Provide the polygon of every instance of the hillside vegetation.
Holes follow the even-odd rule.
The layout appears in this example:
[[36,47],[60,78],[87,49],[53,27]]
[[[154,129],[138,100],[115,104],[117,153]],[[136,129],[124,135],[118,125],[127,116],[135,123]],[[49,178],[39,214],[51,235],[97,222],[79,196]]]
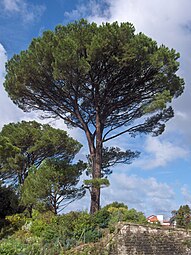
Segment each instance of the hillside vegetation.
[[0,244],[0,254],[3,255],[51,255],[74,254],[79,254],[83,255],[88,254],[100,254],[105,252],[104,247],[100,247],[101,251],[98,249],[95,250],[94,244],[105,237],[110,233],[114,232],[116,223],[122,221],[140,223],[146,223],[146,219],[142,212],[138,212],[134,209],[128,209],[128,207],[122,203],[115,202],[104,207],[94,215],[91,215],[87,212],[72,212],[61,215],[56,215],[49,211],[41,212],[33,209],[32,218],[29,218],[26,212],[6,217],[6,221],[1,229],[0,236],[1,239]]

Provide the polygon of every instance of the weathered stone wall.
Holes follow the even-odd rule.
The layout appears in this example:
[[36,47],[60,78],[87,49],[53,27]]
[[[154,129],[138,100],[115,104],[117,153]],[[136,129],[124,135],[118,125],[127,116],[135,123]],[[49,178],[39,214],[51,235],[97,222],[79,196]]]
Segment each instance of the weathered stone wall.
[[118,229],[118,233],[114,234],[113,243],[110,250],[110,255],[191,255],[191,250],[185,243],[191,239],[191,233],[181,230],[171,228],[144,226],[132,224],[119,224]]

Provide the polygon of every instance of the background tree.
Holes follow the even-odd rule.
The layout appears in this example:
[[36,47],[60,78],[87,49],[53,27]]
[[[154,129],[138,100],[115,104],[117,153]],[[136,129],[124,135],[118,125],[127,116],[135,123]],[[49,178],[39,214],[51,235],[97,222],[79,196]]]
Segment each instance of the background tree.
[[19,200],[17,195],[14,189],[10,187],[7,187],[1,183],[0,184],[0,219],[4,219],[5,217],[5,216],[14,214],[14,213],[18,212],[19,208]]
[[[87,138],[92,165],[92,179],[101,179],[103,144],[123,134],[128,134],[134,136],[139,133],[158,135],[164,131],[166,121],[173,117],[173,111],[169,104],[173,98],[177,97],[183,92],[184,82],[176,75],[179,65],[177,61],[179,54],[163,45],[159,46],[150,38],[141,33],[136,34],[133,25],[129,23],[108,23],[98,26],[94,23],[90,24],[84,19],[64,26],[57,26],[55,31],[45,31],[43,36],[33,40],[28,49],[10,59],[6,66],[7,73],[4,85],[12,101],[25,111],[40,110],[50,117],[60,117],[70,126],[77,127],[83,130]],[[92,185],[90,213],[97,211],[100,206],[100,188]]]
[[53,159],[49,159],[42,163],[38,170],[34,166],[26,179],[22,188],[22,203],[28,206],[37,204],[38,202],[42,202],[45,204],[56,214],[64,208],[70,202],[80,198],[85,194],[85,190],[81,187],[76,187],[79,181],[79,178],[82,173],[82,171],[86,168],[86,164],[81,161],[75,164],[71,164],[64,160]]
[[28,174],[30,167],[34,165],[38,167],[44,159],[53,157],[62,160],[64,160],[69,163],[73,160],[74,156],[78,153],[81,147],[81,144],[72,138],[68,136],[66,131],[61,130],[52,128],[50,125],[37,123],[36,121],[31,121],[29,122],[23,121],[19,123],[12,123],[5,125],[0,133],[0,175],[2,179],[9,181],[9,183],[18,184],[23,184]]
[[191,220],[191,210],[189,206],[187,205],[183,205],[182,207],[182,204],[178,210],[177,210],[175,214],[176,226],[179,227],[184,228],[188,228],[190,224]]

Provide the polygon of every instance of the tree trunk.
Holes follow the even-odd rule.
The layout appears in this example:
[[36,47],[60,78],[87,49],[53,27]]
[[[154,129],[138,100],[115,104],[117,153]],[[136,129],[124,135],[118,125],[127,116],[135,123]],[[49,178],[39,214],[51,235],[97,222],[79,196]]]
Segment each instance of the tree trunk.
[[94,214],[96,212],[100,209],[100,188],[96,187],[92,187],[91,192],[91,203],[90,210],[90,214]]
[[[96,152],[94,156],[92,167],[92,179],[97,179],[101,178],[101,174],[102,158],[102,144],[99,145],[101,146],[96,146]],[[100,187],[96,185],[92,185],[91,192],[90,191],[91,196],[91,200],[90,213],[93,214],[99,210],[100,208]]]
[[[103,147],[102,138],[103,128],[102,128],[100,119],[99,114],[99,109],[97,106],[96,113],[96,135],[94,136],[83,122],[81,123],[84,125],[84,129],[88,142],[89,150],[91,159],[92,167],[92,179],[101,178],[102,158],[102,145]],[[100,208],[100,187],[93,185],[90,191],[91,198],[90,213],[93,214],[99,210]]]
[[[102,159],[102,145],[103,147],[102,140],[102,130],[99,116],[97,113],[96,120],[96,144],[93,162],[92,167],[92,179],[100,179],[101,177]],[[91,194],[91,200],[90,213],[93,214],[99,210],[100,208],[100,186],[96,185],[97,186],[92,185]]]
[[52,204],[53,208],[53,212],[56,216],[57,214],[57,208],[58,210],[57,205],[57,196],[58,195],[54,194],[53,203]]

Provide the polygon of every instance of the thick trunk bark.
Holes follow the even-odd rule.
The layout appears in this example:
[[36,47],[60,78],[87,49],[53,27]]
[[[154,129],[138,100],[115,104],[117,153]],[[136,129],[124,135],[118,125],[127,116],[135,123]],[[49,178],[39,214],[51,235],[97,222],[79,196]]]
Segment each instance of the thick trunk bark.
[[[97,179],[101,178],[102,157],[102,130],[99,116],[97,113],[96,120],[96,147],[94,151],[94,158],[92,162],[93,163],[92,166],[93,167],[92,171],[92,179]],[[100,208],[100,188],[101,187],[92,185],[91,194],[91,200],[90,213],[93,214],[99,210]]]
[[100,209],[100,188],[96,187],[92,187],[91,192],[91,203],[90,210],[90,214],[94,214],[96,212]]

